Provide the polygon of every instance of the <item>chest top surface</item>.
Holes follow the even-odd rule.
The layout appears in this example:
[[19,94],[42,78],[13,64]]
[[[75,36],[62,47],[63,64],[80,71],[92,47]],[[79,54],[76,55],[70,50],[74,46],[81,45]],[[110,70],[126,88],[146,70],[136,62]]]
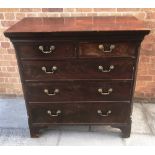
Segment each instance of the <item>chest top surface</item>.
[[8,35],[12,33],[29,33],[54,32],[81,32],[85,31],[89,32],[112,31],[149,31],[144,22],[135,18],[135,17],[130,16],[126,17],[114,16],[108,16],[103,17],[57,17],[59,18],[53,17],[37,17],[25,18],[20,21],[5,31],[5,35]]

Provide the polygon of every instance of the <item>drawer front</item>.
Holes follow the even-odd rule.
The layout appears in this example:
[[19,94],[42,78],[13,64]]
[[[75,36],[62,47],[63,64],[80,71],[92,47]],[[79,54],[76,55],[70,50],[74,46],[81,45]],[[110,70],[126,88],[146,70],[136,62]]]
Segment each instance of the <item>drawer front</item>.
[[134,61],[133,59],[113,58],[106,59],[90,60],[89,59],[85,60],[81,60],[51,61],[23,61],[22,63],[24,75],[25,80],[36,80],[49,81],[55,79],[55,80],[62,79],[132,79],[133,77],[133,71]]
[[15,45],[16,50],[18,53],[20,57],[20,58],[24,59],[41,58],[63,58],[68,57],[66,58],[75,57],[76,55],[75,50],[75,46],[73,42],[62,42],[58,41],[60,42],[39,42],[17,43]]
[[112,42],[108,43],[100,42],[81,42],[79,45],[79,53],[80,57],[109,57],[113,56],[122,57],[135,57],[137,54],[137,47],[138,47],[136,43],[126,42],[118,43]]
[[81,123],[100,123],[98,124],[106,123],[110,124],[111,123],[127,123],[130,115],[130,105],[129,103],[121,102],[112,102],[108,103],[101,102],[97,103],[59,103],[41,104],[35,103],[37,104],[30,104],[30,110],[32,117],[32,123]]
[[54,81],[56,82],[44,83],[27,83],[25,86],[26,94],[28,101],[33,102],[42,102],[69,101],[126,101],[130,100],[131,94],[131,85],[132,85],[131,81],[115,81],[111,82],[99,81],[71,81],[61,82],[63,81],[58,82]]

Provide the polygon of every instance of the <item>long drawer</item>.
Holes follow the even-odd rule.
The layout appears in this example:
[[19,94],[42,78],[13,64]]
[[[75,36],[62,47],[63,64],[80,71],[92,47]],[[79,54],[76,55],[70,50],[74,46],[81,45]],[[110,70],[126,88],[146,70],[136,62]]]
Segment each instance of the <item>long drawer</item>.
[[121,102],[109,102],[111,103],[97,102],[93,103],[89,102],[90,103],[58,103],[40,104],[38,103],[34,104],[30,104],[30,110],[32,117],[32,123],[45,123],[43,124],[50,123],[77,123],[97,123],[101,124],[108,123],[108,124],[113,123],[127,123],[129,118],[130,112],[130,105],[129,103]]
[[80,57],[136,57],[137,53],[137,47],[138,47],[136,42],[115,42],[111,41],[107,42],[97,41],[99,42],[81,42],[79,45],[79,53]]
[[23,71],[24,75],[24,79],[26,80],[37,81],[35,80],[49,81],[55,79],[55,80],[62,79],[133,79],[134,59],[126,58],[106,58],[104,59],[84,59],[74,60],[54,61],[23,61],[22,64]]
[[38,59],[46,58],[50,59],[63,58],[71,58],[76,56],[75,47],[75,46],[74,42],[68,41],[52,41],[48,40],[50,41],[46,41],[26,42],[20,42],[15,44],[16,51],[18,51],[19,57],[22,59]]
[[131,94],[131,90],[132,82],[130,81],[63,81],[58,81],[60,82],[40,83],[29,83],[25,84],[25,91],[27,98],[28,101],[33,102],[52,102],[59,101],[57,102],[64,101],[114,101],[126,101],[130,100]]

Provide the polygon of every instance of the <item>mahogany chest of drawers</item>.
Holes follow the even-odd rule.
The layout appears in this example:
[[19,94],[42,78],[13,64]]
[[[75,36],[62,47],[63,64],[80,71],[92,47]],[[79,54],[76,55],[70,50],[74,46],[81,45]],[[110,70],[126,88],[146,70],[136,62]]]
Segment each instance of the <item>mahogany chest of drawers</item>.
[[52,125],[65,124],[82,124],[91,125],[96,124],[101,125],[109,125],[113,127],[121,129],[123,137],[129,137],[131,128],[132,100],[134,91],[136,72],[140,45],[145,35],[149,33],[149,30],[145,28],[144,23],[133,17],[80,17],[76,18],[72,17],[66,18],[25,18],[4,32],[5,36],[10,38],[15,48],[21,79],[27,109],[30,132],[31,137],[38,137],[40,129],[48,127]]

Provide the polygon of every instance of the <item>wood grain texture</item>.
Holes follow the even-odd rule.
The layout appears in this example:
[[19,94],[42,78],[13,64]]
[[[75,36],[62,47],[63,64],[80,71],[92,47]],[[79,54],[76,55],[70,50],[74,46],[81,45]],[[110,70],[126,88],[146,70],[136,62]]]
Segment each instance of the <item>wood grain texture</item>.
[[[130,104],[128,103],[118,102],[104,103],[98,102],[100,103],[97,102],[93,103],[58,103],[40,104],[38,103],[30,105],[30,110],[32,114],[32,123],[45,123],[43,124],[50,123],[80,123],[82,124],[87,123],[85,124],[94,123],[98,123],[102,124],[107,123],[124,123],[124,124],[128,122],[128,116],[130,113]],[[52,111],[52,114],[55,114],[57,110],[61,110],[61,114],[58,116],[53,117],[47,114],[48,109]],[[110,109],[112,113],[107,116],[103,116],[98,115],[97,110],[101,110],[103,114],[107,115],[106,114]]]
[[[71,41],[53,41],[47,40],[49,41],[43,41],[43,40],[39,42],[24,42],[16,43],[15,46],[16,50],[19,51],[19,55],[21,59],[24,58],[24,59],[41,58],[55,58],[53,59],[60,58],[74,58],[76,55],[75,47],[75,43]],[[50,47],[53,46],[54,46],[55,49],[50,51]],[[43,51],[38,48],[41,46],[43,47]],[[45,52],[51,52],[49,53],[43,53]]]
[[[25,82],[26,81],[47,81],[69,79],[108,79],[133,79],[133,71],[134,63],[135,63],[134,59],[128,58],[105,58],[101,59],[67,59],[62,61],[60,60],[51,61],[51,60],[47,61],[41,60],[43,61],[22,61],[21,65],[22,65],[24,77]],[[52,72],[52,68],[55,66],[58,69],[52,73],[46,73],[43,69],[42,71],[42,67],[46,67],[46,71],[48,72]],[[99,70],[99,66],[103,66],[103,71]],[[114,66],[114,68],[110,70],[110,66]],[[103,72],[105,71],[110,71],[108,72]]]
[[[113,82],[105,81],[68,81],[62,82],[60,81],[58,82],[54,81],[56,82],[44,83],[29,83],[25,85],[26,95],[29,102],[42,102],[69,101],[129,101],[131,96],[131,81],[111,81]],[[99,87],[103,89],[103,93],[107,93],[110,88],[114,89],[113,90],[109,95],[101,95],[98,91]],[[59,89],[59,92],[52,96],[46,95],[48,94],[44,92],[44,89],[48,89],[49,93],[50,94],[54,93],[54,89]]]
[[[115,42],[111,41],[107,42],[108,41],[103,42],[101,41],[99,42],[81,42],[79,46],[79,53],[80,57],[100,57],[98,58],[103,57],[117,57],[115,56],[120,57],[118,56],[125,57],[136,57],[135,49],[137,48],[137,43],[135,42]],[[113,45],[116,47],[110,51],[110,48],[111,45]],[[101,44],[104,48],[104,50],[99,49],[99,47]],[[110,52],[104,52],[109,50]]]
[[138,20],[134,17],[127,17],[121,16],[123,17],[117,16],[113,16],[109,17],[69,17],[51,18],[46,17],[40,18],[33,17],[25,18],[7,30],[6,30],[5,34],[14,33],[27,33],[31,32],[32,33],[41,32],[45,33],[46,32],[73,32],[88,31],[86,32],[93,31],[128,31],[133,30],[131,31],[142,30],[148,30],[148,28],[146,28],[146,26],[143,21]]
[[[142,41],[145,35],[149,33],[149,29],[146,28],[143,22],[133,17],[113,17],[97,17],[43,18],[25,18],[4,32],[4,35],[10,38],[16,50],[16,52],[23,90],[26,103],[30,133],[31,137],[38,137],[40,129],[46,128],[53,124],[100,124],[109,125],[118,128],[122,131],[122,135],[125,139],[130,136],[131,129],[132,101],[135,85],[138,61],[141,41]],[[110,45],[114,44],[115,48],[110,52],[105,52],[97,47],[102,43],[106,51],[110,50]],[[47,110],[51,110],[51,116],[56,114],[57,110],[61,110],[61,115],[57,117],[52,117],[47,114]],[[54,65],[58,69],[52,74],[48,74],[43,71],[41,67],[46,67],[46,72],[51,72]],[[108,72],[102,72],[98,69],[99,65],[103,67],[103,71],[108,71],[111,64],[115,67]],[[103,117],[96,114],[99,109],[104,116],[111,109],[111,113],[107,116]],[[54,45],[55,46],[54,50],[47,54],[42,51],[49,52],[50,47]],[[43,46],[43,51],[39,50],[39,45]],[[59,93],[54,93],[54,89],[59,89]],[[99,87],[102,91],[102,96],[100,91],[98,91]],[[109,94],[110,87],[112,90]],[[44,89],[48,89],[45,93]]]

